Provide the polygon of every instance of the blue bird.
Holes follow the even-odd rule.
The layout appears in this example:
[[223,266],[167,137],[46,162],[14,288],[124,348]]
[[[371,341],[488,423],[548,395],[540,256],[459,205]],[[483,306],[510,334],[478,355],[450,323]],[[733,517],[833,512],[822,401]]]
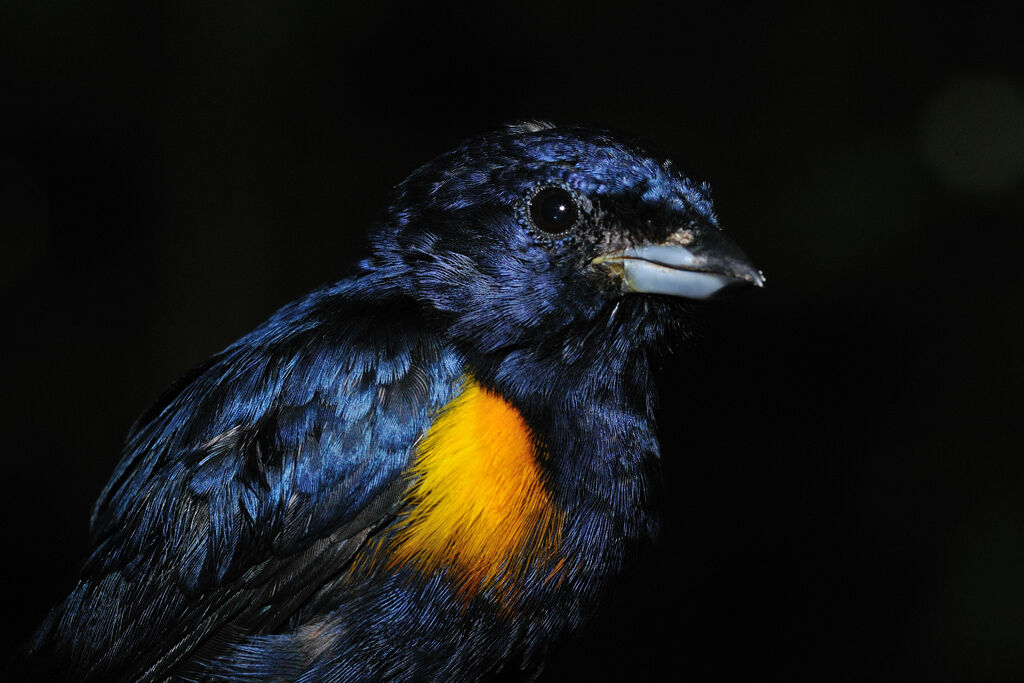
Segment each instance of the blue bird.
[[371,233],[369,255],[351,276],[296,301],[179,380],[133,425],[121,460],[95,505],[91,521],[93,548],[70,595],[47,616],[30,645],[30,660],[40,678],[85,681],[231,680],[238,681],[474,680],[496,671],[535,676],[552,645],[584,624],[641,548],[656,536],[659,457],[650,355],[686,322],[679,299],[705,299],[727,288],[763,284],[763,277],[719,228],[707,185],[684,178],[667,159],[605,131],[527,122],[474,138],[418,169],[397,187],[385,216]]

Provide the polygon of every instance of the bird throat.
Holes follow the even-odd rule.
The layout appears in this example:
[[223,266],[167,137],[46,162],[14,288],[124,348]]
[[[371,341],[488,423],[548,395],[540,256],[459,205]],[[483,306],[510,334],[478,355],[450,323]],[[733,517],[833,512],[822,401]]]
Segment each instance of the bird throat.
[[410,565],[428,574],[445,569],[458,581],[461,592],[469,598],[486,588],[509,599],[527,571],[541,571],[552,560],[560,542],[561,518],[544,484],[540,461],[545,455],[542,444],[534,437],[519,411],[500,396],[480,386],[473,378],[466,378],[462,392],[441,411],[419,445],[411,471],[413,482],[406,494],[408,514],[402,519],[391,556],[393,565]]

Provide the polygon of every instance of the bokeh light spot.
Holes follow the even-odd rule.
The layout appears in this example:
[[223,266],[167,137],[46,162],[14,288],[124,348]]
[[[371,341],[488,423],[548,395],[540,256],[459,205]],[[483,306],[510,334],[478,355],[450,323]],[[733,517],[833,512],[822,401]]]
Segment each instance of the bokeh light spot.
[[920,139],[923,156],[928,164],[946,185],[971,194],[996,194],[1009,189],[1024,176],[1024,95],[1016,84],[1004,78],[993,76],[976,76],[953,79],[932,96],[925,106],[920,125]]

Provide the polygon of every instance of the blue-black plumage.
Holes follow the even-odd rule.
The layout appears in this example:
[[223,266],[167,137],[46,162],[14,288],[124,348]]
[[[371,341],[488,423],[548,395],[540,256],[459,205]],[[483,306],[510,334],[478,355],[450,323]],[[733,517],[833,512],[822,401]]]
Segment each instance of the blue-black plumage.
[[94,548],[71,595],[51,612],[34,639],[32,656],[40,676],[79,680],[255,680],[474,679],[497,670],[536,673],[551,645],[584,623],[634,556],[657,532],[658,447],[654,421],[655,394],[648,355],[686,322],[677,297],[704,298],[730,286],[763,284],[763,278],[719,229],[707,186],[691,182],[660,156],[606,131],[526,123],[475,138],[424,166],[399,185],[356,273],[291,304],[175,384],[132,428],[119,465],[96,503],[92,520]]

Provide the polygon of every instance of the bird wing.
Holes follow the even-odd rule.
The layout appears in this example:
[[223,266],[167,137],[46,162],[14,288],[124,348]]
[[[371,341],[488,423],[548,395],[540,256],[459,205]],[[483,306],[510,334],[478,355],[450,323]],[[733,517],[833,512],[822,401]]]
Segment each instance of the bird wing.
[[280,311],[274,318],[179,381],[131,430],[122,462],[96,504],[91,527],[96,545],[76,589],[43,627],[36,648],[55,638],[76,678],[124,676],[139,680],[156,680],[241,635],[275,629],[291,617],[324,585],[337,580],[368,536],[392,519],[407,483],[403,475],[417,440],[427,429],[432,417],[458,390],[462,364],[430,334],[419,328],[415,311],[403,304],[320,293]]

